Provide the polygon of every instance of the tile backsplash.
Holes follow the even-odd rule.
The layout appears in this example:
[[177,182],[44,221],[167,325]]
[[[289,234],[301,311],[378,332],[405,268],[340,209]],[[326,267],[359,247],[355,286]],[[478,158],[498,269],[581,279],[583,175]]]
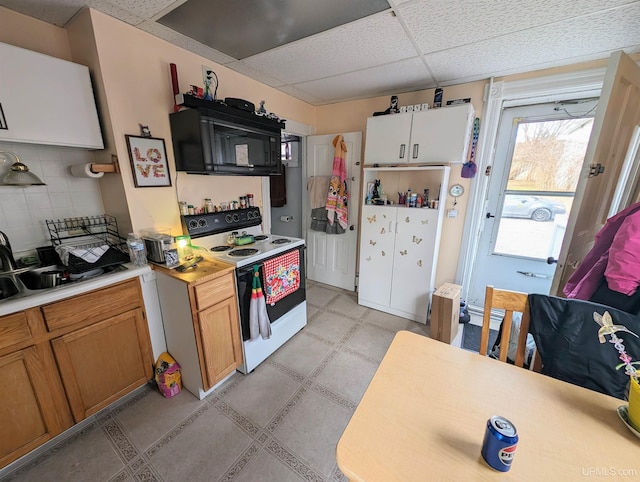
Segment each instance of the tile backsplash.
[[[70,173],[70,166],[91,162],[90,152],[83,149],[0,142],[0,151],[8,151],[17,155],[24,164],[44,182],[46,186],[34,186],[23,188],[15,186],[0,186],[0,230],[8,236],[17,259],[22,254],[33,251],[36,247],[50,245],[50,239],[45,220],[58,219],[80,216],[91,216],[104,213],[99,180],[73,177]],[[7,173],[11,163],[0,164],[0,179]]]

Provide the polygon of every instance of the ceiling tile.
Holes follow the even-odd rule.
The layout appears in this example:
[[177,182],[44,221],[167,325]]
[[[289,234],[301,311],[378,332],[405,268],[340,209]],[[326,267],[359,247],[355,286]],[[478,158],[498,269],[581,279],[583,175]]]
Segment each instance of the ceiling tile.
[[235,60],[213,49],[183,35],[153,21],[145,21],[137,27],[172,44],[202,56],[220,64],[226,64]]
[[382,66],[340,75],[333,77],[296,84],[295,87],[320,99],[324,102],[350,100],[381,95],[388,95],[417,90],[431,88],[435,85],[421,59],[415,56],[414,58]]
[[416,56],[416,52],[396,18],[387,12],[366,18],[264,53],[244,59],[247,64],[287,83],[295,83],[344,73]]
[[437,75],[438,82],[458,81],[462,78],[484,78],[534,70],[607,57],[611,51],[627,47],[632,51],[640,42],[640,1],[626,7],[531,29],[457,48],[426,55],[427,61]]
[[278,88],[283,92],[293,96],[308,103],[313,105],[317,105],[321,103],[321,99],[318,98],[293,86],[287,85]]
[[[399,8],[399,13],[423,54],[474,43],[501,35],[568,19],[587,14],[606,8],[611,8],[630,3],[630,0],[536,0],[494,0],[490,2],[474,0],[443,0],[435,4],[431,1],[406,4]],[[431,18],[434,21],[424,21]]]
[[65,25],[86,3],[84,0],[58,0],[45,2],[18,0],[0,0],[0,5],[15,11],[61,27]]
[[107,1],[121,8],[129,11],[140,17],[147,19],[151,18],[176,1],[173,0],[109,0]]
[[137,26],[146,20],[144,18],[124,8],[104,0],[87,0],[87,5],[96,9],[108,15],[118,19],[131,25]]
[[277,87],[281,86],[285,83],[279,79],[275,79],[266,74],[247,65],[241,61],[234,61],[224,65],[234,70],[246,76],[273,87]]

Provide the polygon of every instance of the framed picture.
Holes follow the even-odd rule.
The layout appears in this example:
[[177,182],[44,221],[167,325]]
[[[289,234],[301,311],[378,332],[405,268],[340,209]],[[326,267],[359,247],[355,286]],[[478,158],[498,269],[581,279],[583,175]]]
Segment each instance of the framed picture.
[[171,182],[164,139],[159,138],[125,135],[128,149],[135,187],[148,187],[171,186]]

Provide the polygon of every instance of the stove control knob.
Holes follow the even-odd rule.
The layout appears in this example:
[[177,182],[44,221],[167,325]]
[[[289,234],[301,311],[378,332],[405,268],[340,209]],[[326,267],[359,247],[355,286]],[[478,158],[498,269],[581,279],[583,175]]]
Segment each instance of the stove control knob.
[[189,220],[189,227],[190,229],[194,229],[198,227],[198,222],[196,220],[192,219],[193,220]]
[[234,215],[233,213],[233,220],[234,222],[238,222],[239,220],[239,216],[236,212]]
[[252,213],[254,213],[254,217],[257,218],[261,217],[260,216],[260,213],[258,209],[257,209]]
[[231,223],[232,221],[232,216],[231,214],[227,214],[225,217],[225,221],[228,223]]
[[207,222],[206,219],[202,218],[198,220],[198,226],[201,227],[205,227],[207,226]]

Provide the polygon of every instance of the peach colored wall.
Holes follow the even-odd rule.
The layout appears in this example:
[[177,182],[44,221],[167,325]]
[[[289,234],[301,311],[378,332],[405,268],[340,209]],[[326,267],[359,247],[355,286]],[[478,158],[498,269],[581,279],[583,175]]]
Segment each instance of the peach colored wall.
[[[316,130],[317,134],[325,134],[354,131],[362,131],[364,139],[362,156],[364,154],[364,147],[366,140],[366,121],[374,112],[383,111],[389,106],[390,96],[378,97],[317,107],[317,115]],[[465,194],[459,198],[456,207],[459,215],[455,218],[444,218],[442,233],[441,244],[435,283],[438,287],[445,282],[454,282],[464,227],[469,189],[473,179],[461,179],[461,164],[453,164],[451,168],[449,186],[459,183],[465,187]],[[468,97],[472,99],[472,103],[477,117],[481,117],[483,103],[484,81],[476,82],[447,87],[443,89],[443,104],[448,100]],[[412,92],[398,95],[399,106],[427,103],[431,104],[433,100],[434,89]],[[453,199],[448,199],[445,209],[453,208]]]
[[8,43],[20,47],[67,60],[72,60],[66,30],[64,29],[16,12],[0,6],[0,42]]
[[[77,19],[81,22],[90,21],[93,28],[111,126],[112,134],[108,142],[111,151],[117,154],[122,172],[122,180],[131,218],[131,226],[137,231],[155,226],[169,227],[180,233],[177,200],[183,200],[198,206],[206,196],[216,203],[233,199],[250,192],[261,199],[261,178],[234,176],[198,176],[181,173],[176,177],[168,116],[173,107],[169,63],[177,64],[180,90],[184,92],[190,84],[202,85],[202,64],[214,69],[219,79],[218,97],[240,97],[258,104],[260,100],[265,100],[267,109],[286,119],[293,119],[306,124],[315,123],[315,108],[310,105],[212,62],[101,13],[91,9],[87,18]],[[139,123],[149,126],[153,136],[165,139],[173,186],[169,187],[139,188],[134,187],[125,138],[125,134],[139,135]]]

